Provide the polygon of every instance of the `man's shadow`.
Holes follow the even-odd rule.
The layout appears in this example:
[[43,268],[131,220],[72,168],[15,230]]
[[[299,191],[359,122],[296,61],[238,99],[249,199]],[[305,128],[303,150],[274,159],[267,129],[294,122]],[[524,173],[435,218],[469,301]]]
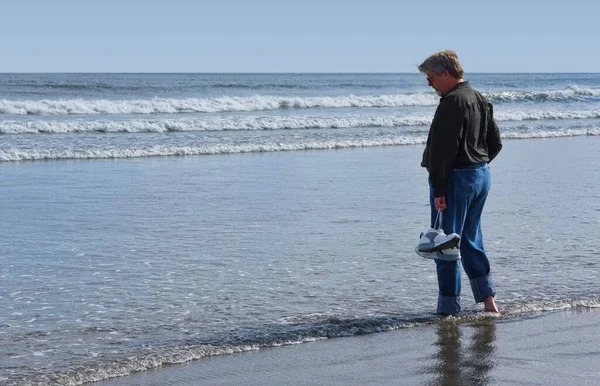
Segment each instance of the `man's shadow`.
[[[494,321],[484,321],[474,325],[461,325],[451,321],[440,321],[438,325],[438,338],[435,345],[439,350],[433,357],[434,362],[430,369],[435,378],[428,385],[453,386],[466,385],[481,386],[493,383],[493,379],[490,374],[495,362],[495,351],[496,325]],[[467,335],[472,331],[471,335],[465,343],[462,335]]]

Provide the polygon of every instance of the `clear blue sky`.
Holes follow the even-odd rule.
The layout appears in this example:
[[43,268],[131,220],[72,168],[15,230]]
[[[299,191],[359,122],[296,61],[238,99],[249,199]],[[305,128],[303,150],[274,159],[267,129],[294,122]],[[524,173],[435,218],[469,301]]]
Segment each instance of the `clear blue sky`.
[[467,72],[600,72],[600,33],[596,24],[600,8],[598,0],[550,0],[443,1],[359,0],[332,1],[294,0],[267,1],[259,0],[150,0],[142,1],[120,0],[0,0],[3,19],[0,25],[0,72],[416,72],[415,66],[436,50],[449,48],[456,50]]

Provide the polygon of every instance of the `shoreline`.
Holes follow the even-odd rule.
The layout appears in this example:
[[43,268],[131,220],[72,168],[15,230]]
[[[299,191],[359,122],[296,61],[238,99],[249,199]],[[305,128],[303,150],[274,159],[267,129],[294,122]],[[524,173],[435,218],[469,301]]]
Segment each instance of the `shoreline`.
[[561,311],[534,314],[513,318],[483,318],[473,321],[448,318],[426,325],[379,333],[332,339],[208,358],[184,364],[168,366],[96,383],[101,386],[166,385],[187,385],[191,386],[244,384],[269,385],[416,385],[420,384],[447,385],[525,384],[532,385],[587,385],[600,375],[597,361],[600,356],[600,336],[596,333],[600,327],[600,309],[580,307]]

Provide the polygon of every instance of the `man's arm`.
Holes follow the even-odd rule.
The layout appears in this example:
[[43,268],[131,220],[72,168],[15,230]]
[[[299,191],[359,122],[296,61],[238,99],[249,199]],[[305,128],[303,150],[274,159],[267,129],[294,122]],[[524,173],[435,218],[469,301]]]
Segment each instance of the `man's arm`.
[[491,162],[498,154],[502,148],[502,143],[500,135],[499,129],[495,121],[493,114],[493,106],[489,103],[489,112],[487,134],[487,142],[489,162]]

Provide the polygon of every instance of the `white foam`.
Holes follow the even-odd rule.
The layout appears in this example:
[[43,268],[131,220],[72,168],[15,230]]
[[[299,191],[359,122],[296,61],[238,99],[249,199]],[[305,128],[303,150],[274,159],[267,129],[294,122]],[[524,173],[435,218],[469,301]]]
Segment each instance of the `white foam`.
[[[241,153],[310,150],[323,150],[365,147],[409,145],[422,144],[426,142],[426,132],[420,135],[367,139],[335,139],[319,141],[311,140],[288,142],[229,144],[223,144],[200,146],[148,146],[124,148],[114,147],[107,148],[63,149],[30,149],[0,148],[0,161],[50,160],[71,159],[102,159],[133,158],[159,156],[207,155]],[[542,130],[527,132],[502,130],[502,138],[509,139],[524,139],[578,136],[595,136],[600,135],[600,128],[592,128],[588,129],[576,129]]]
[[557,101],[580,100],[586,100],[590,97],[594,98],[600,96],[600,89],[585,88],[574,85],[561,90],[531,91],[512,91],[490,92],[484,92],[483,94],[493,102],[500,102],[504,101],[508,102],[529,101]]
[[497,121],[516,121],[539,120],[557,120],[580,119],[595,119],[600,118],[600,110],[596,109],[592,110],[558,110],[536,109],[534,110],[520,110],[496,111],[494,115]]
[[[85,133],[92,132],[119,133],[200,131],[259,130],[317,129],[353,128],[364,127],[391,127],[424,126],[423,130],[427,130],[432,120],[433,114],[408,114],[404,115],[380,116],[357,115],[345,116],[246,116],[164,119],[102,120],[69,120],[65,121],[47,120],[20,121],[14,120],[0,121],[0,134],[67,133]],[[514,121],[542,120],[600,119],[600,110],[513,110],[496,112],[496,118],[498,122]]]
[[430,124],[431,116],[408,115],[410,116],[385,116],[381,117],[365,116],[331,117],[281,116],[245,116],[222,118],[213,118],[153,119],[118,121],[106,120],[89,121],[85,120],[57,121],[6,121],[0,122],[0,134],[68,133],[104,132],[108,133],[125,132],[131,133],[144,132],[210,131],[247,130],[278,130],[314,128],[318,129],[370,127],[424,126]]
[[170,99],[128,100],[108,100],[104,99],[88,100],[83,99],[61,100],[25,100],[21,101],[5,100],[0,100],[0,114],[28,115],[26,114],[41,115],[100,114],[144,114],[167,113],[214,112],[269,110],[284,108],[318,108],[325,107],[329,108],[346,107],[382,107],[423,106],[434,105],[438,103],[438,98],[432,93],[414,93],[412,94],[399,94],[359,96],[353,95],[314,97],[289,97],[269,96],[233,97]]
[[[258,95],[246,97],[227,96],[211,98],[186,98],[182,99],[164,98],[125,100],[91,99],[27,100],[0,100],[0,114],[28,115],[117,114],[139,114],[209,112],[249,111],[270,110],[285,108],[304,108],[371,107],[434,106],[438,104],[439,98],[432,92],[410,93],[375,95],[353,95],[306,97],[287,97],[268,95]],[[594,99],[600,96],[600,89],[587,88],[574,85],[561,90],[507,91],[482,92],[493,102],[546,101],[574,101]]]
[[574,136],[596,136],[600,135],[600,128],[592,128],[588,129],[580,128],[575,128],[571,129],[565,128],[567,129],[553,130],[538,130],[529,132],[509,131],[502,131],[501,136],[507,139],[523,139],[546,138],[571,137]]
[[194,147],[186,146],[179,147],[175,146],[156,146],[140,148],[117,148],[103,149],[99,148],[59,150],[53,149],[30,149],[26,150],[16,149],[0,149],[0,161],[49,160],[56,159],[97,159],[120,158],[132,158],[158,156],[204,155],[240,153],[306,150],[337,149],[359,147],[388,146],[395,145],[407,145],[424,143],[426,138],[421,136],[413,138],[399,136],[401,137],[367,140],[343,140],[313,141],[286,143],[223,145],[203,146]]

